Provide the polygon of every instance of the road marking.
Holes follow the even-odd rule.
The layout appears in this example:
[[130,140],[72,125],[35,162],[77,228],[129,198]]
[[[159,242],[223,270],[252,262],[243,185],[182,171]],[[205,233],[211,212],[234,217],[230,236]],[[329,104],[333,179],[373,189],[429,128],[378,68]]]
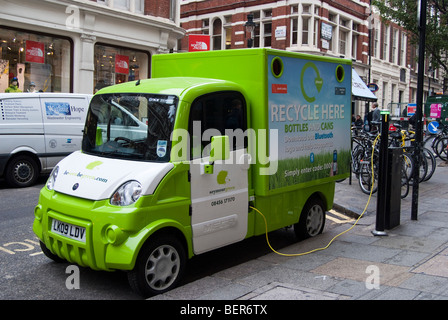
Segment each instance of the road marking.
[[13,250],[19,252],[26,251],[30,251],[34,249],[34,246],[31,245],[23,242],[11,242],[3,245],[4,247],[8,247],[8,246],[17,244],[26,247],[23,249],[15,249]]
[[333,210],[327,211],[326,218],[336,223],[341,224],[353,222],[355,219],[349,217],[345,215],[340,213]]
[[[3,244],[3,246],[0,246],[0,252],[4,252],[13,255],[17,253],[15,252],[22,252],[31,251],[36,249],[36,245],[38,250],[40,249],[40,243],[34,240],[26,239],[25,238],[23,242],[18,242],[16,241]],[[30,254],[30,256],[34,256],[44,253],[41,251],[38,252]],[[10,247],[11,245],[11,248],[6,249],[6,247]]]
[[15,252],[9,250],[2,247],[0,247],[0,251],[3,251],[10,254],[15,254]]

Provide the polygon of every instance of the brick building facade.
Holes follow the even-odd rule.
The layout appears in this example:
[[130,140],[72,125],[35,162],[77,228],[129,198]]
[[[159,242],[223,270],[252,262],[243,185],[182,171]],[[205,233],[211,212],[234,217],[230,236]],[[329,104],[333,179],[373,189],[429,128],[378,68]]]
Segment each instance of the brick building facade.
[[[188,51],[188,34],[203,34],[210,35],[210,50],[217,50],[246,48],[248,35],[244,29],[250,12],[257,26],[254,33],[254,47],[263,47],[321,55],[352,59],[354,69],[366,83],[371,82],[378,84],[379,90],[375,93],[381,106],[387,107],[391,103],[401,102],[402,103],[415,102],[417,85],[416,76],[415,48],[411,48],[406,31],[394,23],[383,24],[377,14],[372,13],[368,0],[292,0],[286,1],[264,0],[242,1],[232,0],[182,0],[181,5],[181,27],[186,30],[186,36],[178,43],[178,51]],[[353,113],[360,114],[365,113],[365,102],[357,101],[353,106]],[[433,80],[431,91],[440,87],[437,80]],[[426,80],[425,95],[429,90]]]

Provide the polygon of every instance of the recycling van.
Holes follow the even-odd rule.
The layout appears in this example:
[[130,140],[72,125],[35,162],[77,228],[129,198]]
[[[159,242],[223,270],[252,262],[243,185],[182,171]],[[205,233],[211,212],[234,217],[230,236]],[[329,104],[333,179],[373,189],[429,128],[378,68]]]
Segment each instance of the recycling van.
[[66,261],[97,270],[127,270],[130,286],[143,296],[158,294],[171,289],[179,283],[188,259],[196,255],[283,227],[293,226],[298,238],[312,237],[322,233],[325,223],[325,212],[332,207],[336,180],[348,177],[350,168],[351,60],[308,55],[270,49],[241,49],[233,50],[157,55],[153,57],[152,78],[125,83],[101,89],[91,100],[85,125],[81,151],[72,154],[61,161],[54,169],[41,193],[35,211],[33,230],[40,240],[43,252],[54,261]]

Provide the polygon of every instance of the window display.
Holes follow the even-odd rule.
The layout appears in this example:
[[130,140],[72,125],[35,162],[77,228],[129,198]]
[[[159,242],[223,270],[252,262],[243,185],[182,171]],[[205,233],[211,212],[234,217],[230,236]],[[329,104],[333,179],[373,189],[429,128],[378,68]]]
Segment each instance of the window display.
[[125,82],[148,78],[149,74],[149,53],[146,52],[110,46],[103,44],[96,44],[94,53],[95,57],[94,90],[95,92],[104,87]]
[[0,27],[0,92],[4,92],[11,84],[15,77],[19,88],[22,92],[29,92],[33,90],[45,92],[72,92],[72,73],[71,69],[72,49],[72,43],[67,39],[45,34],[35,33],[24,30],[12,29]]

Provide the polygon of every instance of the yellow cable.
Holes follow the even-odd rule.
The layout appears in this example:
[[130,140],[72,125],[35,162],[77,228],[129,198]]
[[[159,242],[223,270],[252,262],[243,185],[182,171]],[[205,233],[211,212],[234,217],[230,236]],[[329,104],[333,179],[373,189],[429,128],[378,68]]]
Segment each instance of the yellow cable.
[[[374,184],[372,184],[371,191],[367,202],[365,207],[363,211],[352,226],[348,229],[344,231],[332,238],[330,242],[324,247],[314,249],[303,253],[287,254],[276,251],[271,245],[269,241],[268,232],[267,221],[265,217],[259,210],[254,207],[250,206],[250,208],[254,210],[260,214],[263,218],[265,223],[266,232],[265,233],[267,243],[271,250],[275,253],[282,256],[300,256],[327,249],[332,243],[335,239],[351,230],[357,224],[359,220],[365,213],[370,202],[373,191]],[[372,153],[371,157],[372,173],[372,180],[374,183],[374,167],[373,163],[374,149],[376,143],[380,135],[378,135],[375,139],[373,143]]]

